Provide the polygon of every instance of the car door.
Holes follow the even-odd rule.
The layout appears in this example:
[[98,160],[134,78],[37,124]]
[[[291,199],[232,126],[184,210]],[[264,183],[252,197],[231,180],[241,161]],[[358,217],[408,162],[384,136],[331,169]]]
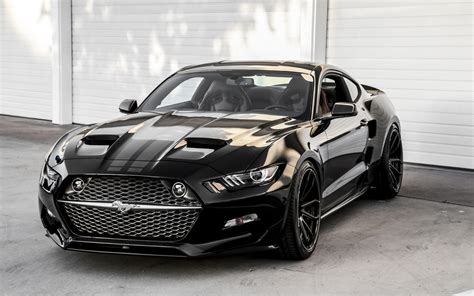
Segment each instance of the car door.
[[[324,164],[325,178],[323,197],[325,207],[329,208],[341,202],[358,190],[358,183],[365,177],[367,169],[365,162],[365,154],[368,142],[367,114],[365,110],[356,105],[357,111],[357,115],[348,117],[336,118],[329,120],[325,123],[325,131],[327,139],[328,157]],[[321,84],[321,89],[326,92],[330,110],[336,102],[341,102],[352,103],[357,100],[360,95],[360,90],[356,84],[342,74],[336,72],[332,72],[325,75]]]

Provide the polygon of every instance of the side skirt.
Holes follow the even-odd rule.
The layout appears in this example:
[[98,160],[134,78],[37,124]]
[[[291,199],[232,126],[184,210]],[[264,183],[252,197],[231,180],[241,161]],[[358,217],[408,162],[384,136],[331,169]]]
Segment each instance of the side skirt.
[[360,197],[368,191],[369,187],[365,187],[364,189],[346,199],[345,200],[329,210],[328,212],[324,213],[321,217],[321,219],[323,219],[327,217],[343,207],[347,205],[353,201]]

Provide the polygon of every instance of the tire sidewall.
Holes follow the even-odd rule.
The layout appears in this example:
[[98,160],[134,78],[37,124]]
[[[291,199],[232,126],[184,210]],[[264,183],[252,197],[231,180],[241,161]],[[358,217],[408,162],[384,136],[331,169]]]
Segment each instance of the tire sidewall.
[[[301,166],[296,174],[295,178],[292,185],[290,201],[289,210],[293,215],[288,215],[287,219],[291,218],[291,221],[286,221],[292,223],[293,232],[295,233],[296,244],[301,257],[306,258],[310,256],[314,252],[319,236],[320,221],[319,223],[316,236],[315,241],[311,249],[307,250],[303,245],[299,235],[298,221],[298,217],[300,197],[299,195],[302,184],[302,179],[304,175],[308,170],[312,170],[316,176],[316,185],[318,189],[318,193],[320,197],[320,190],[319,181],[317,177],[318,176],[314,166],[309,161],[305,161]],[[321,207],[319,205],[319,210]]]
[[[398,188],[395,188],[391,183],[389,179],[389,168],[390,162],[389,164],[390,150],[390,144],[392,133],[396,130],[400,137],[400,132],[398,127],[393,123],[388,132],[384,146],[381,162],[380,168],[381,178],[378,185],[383,192],[394,196],[398,194],[400,190],[402,184],[403,176],[403,162],[401,168],[401,174]],[[401,159],[403,160],[403,144],[400,138]]]

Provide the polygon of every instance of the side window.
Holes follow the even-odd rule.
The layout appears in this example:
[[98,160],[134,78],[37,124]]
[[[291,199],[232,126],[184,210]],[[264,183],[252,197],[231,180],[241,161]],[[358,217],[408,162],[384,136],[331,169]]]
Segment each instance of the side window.
[[331,112],[331,109],[333,104],[335,100],[335,96],[336,82],[330,77],[324,77],[322,81],[320,93],[320,99],[319,104],[318,115],[321,116],[325,115]]
[[352,101],[355,101],[359,96],[360,92],[356,84],[349,79],[348,80],[345,76],[344,79],[344,80],[351,97]]
[[204,78],[202,77],[195,77],[184,81],[177,86],[164,98],[159,107],[167,106],[176,104],[186,102],[191,100],[198,87]]

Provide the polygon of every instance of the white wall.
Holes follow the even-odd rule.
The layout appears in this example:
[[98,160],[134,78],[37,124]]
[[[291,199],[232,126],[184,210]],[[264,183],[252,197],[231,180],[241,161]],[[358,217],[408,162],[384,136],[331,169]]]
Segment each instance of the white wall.
[[51,65],[51,25],[50,12],[51,6],[49,0],[2,0],[0,4],[0,114],[6,114],[45,119],[51,119],[52,76]]
[[73,63],[73,121],[83,123],[93,122],[116,117],[119,103],[126,98],[133,98],[141,101],[161,81],[173,72],[186,65],[228,59],[300,59],[307,60],[311,58],[311,43],[313,12],[313,0],[266,0],[250,1],[199,0],[156,1],[150,0],[74,0],[72,9]]
[[327,62],[345,68],[359,81],[379,88],[385,91],[394,103],[401,119],[406,161],[474,169],[474,130],[473,126],[474,112],[473,71],[473,29],[474,9],[472,0],[427,0],[405,1],[381,0],[330,0],[328,16]]

